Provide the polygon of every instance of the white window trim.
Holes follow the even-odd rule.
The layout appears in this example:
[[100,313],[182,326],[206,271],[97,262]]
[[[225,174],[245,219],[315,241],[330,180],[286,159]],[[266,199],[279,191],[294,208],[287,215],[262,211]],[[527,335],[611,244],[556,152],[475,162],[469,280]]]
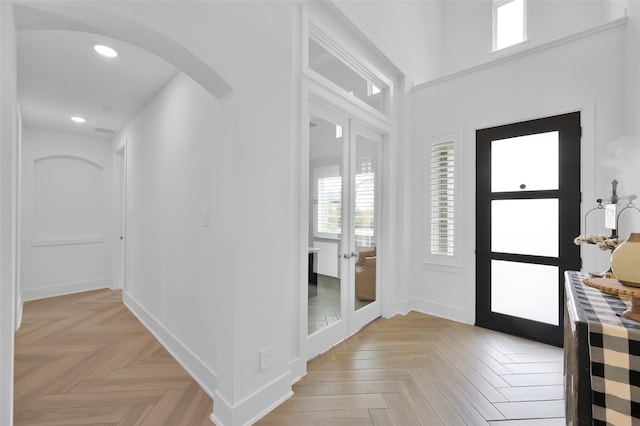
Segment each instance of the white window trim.
[[[378,130],[388,134],[390,130],[390,118],[389,114],[394,93],[394,85],[392,80],[370,62],[356,52],[347,50],[337,42],[340,38],[322,25],[318,20],[306,17],[304,21],[303,36],[302,69],[303,75],[315,83],[361,110],[368,116],[386,125]],[[313,39],[335,57],[364,78],[371,81],[378,87],[386,90],[384,105],[384,112],[377,110],[362,100],[351,95],[335,83],[309,67],[309,39]],[[368,122],[370,120],[357,113],[357,117]]]
[[527,15],[528,4],[527,0],[523,0],[523,38],[521,42],[498,49],[497,46],[497,26],[498,22],[497,17],[497,12],[498,8],[515,0],[494,0],[492,8],[492,53],[504,52],[505,54],[526,48],[528,43]]
[[[423,263],[427,264],[457,267],[461,266],[460,260],[461,256],[460,238],[462,226],[461,218],[460,191],[460,160],[461,154],[459,148],[459,136],[458,131],[429,137],[424,144],[424,166],[423,170],[424,174],[423,178],[424,190],[424,220]],[[455,228],[454,235],[454,246],[453,255],[431,254],[432,229],[431,180],[431,171],[432,147],[437,144],[445,143],[447,142],[453,142],[454,162],[454,224]]]

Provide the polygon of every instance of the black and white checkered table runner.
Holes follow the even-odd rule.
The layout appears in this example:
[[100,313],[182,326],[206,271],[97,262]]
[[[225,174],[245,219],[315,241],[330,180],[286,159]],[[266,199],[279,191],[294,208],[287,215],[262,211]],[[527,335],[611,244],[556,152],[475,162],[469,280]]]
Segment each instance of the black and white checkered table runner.
[[573,272],[568,273],[576,300],[586,319],[588,330],[591,368],[592,408],[593,424],[622,426],[629,425],[640,425],[640,323],[625,318],[620,314],[631,305],[630,299],[607,294],[597,289],[584,285],[581,281],[589,275]]

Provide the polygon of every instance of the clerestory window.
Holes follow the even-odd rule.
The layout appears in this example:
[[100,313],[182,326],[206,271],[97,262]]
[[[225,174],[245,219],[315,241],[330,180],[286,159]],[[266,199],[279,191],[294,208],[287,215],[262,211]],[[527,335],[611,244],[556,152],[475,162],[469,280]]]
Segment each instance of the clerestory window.
[[495,0],[493,4],[493,47],[494,51],[499,50],[524,42],[526,38],[526,0]]

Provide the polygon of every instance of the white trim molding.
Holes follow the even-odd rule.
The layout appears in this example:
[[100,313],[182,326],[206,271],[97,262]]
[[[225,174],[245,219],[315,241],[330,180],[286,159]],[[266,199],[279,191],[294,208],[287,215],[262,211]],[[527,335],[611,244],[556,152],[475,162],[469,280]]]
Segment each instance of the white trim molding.
[[[459,137],[458,131],[428,137],[424,144],[423,185],[424,206],[423,241],[423,264],[444,265],[458,268],[461,264],[461,250],[460,237],[462,230],[460,190],[462,180],[460,178],[462,170],[460,166]],[[452,202],[453,216],[448,226],[452,225],[453,238],[451,255],[436,253],[432,253],[433,228],[432,217],[434,207],[433,202],[432,182],[434,169],[433,160],[433,147],[437,145],[443,145],[451,144],[450,148],[446,148],[448,153],[447,160],[453,162],[450,166],[453,171],[453,186],[451,190],[453,197]]]
[[22,299],[24,302],[46,298],[59,296],[107,288],[111,289],[112,282],[111,278],[98,278],[98,279],[76,282],[59,284],[51,286],[29,289],[23,289],[22,294]]
[[468,318],[468,312],[463,308],[465,307],[450,305],[419,298],[413,298],[411,301],[412,310],[429,315],[435,316],[457,322],[473,325],[476,318],[472,319]]
[[622,17],[604,24],[555,40],[542,44],[522,49],[515,51],[507,50],[505,55],[497,57],[487,62],[479,64],[463,70],[416,85],[412,89],[414,92],[426,87],[437,85],[446,81],[451,80],[505,63],[525,56],[530,55],[565,44],[571,43],[578,40],[590,37],[599,33],[623,26],[627,25],[627,17]]
[[[213,371],[195,354],[172,333],[156,318],[148,311],[134,298],[127,292],[123,292],[123,303],[154,336],[160,343],[172,356],[204,390],[213,400],[214,393],[217,388],[218,384],[217,374]],[[216,397],[216,406],[219,401]]]
[[[292,376],[290,372],[286,372],[242,400],[235,404],[231,404],[223,395],[216,391],[213,397],[215,402],[214,407],[214,412],[210,415],[210,419],[217,425],[252,425],[288,399],[293,395],[291,388]],[[258,412],[257,416],[251,414]]]
[[82,245],[97,244],[101,244],[105,243],[104,237],[98,237],[94,238],[82,238],[62,240],[44,240],[32,241],[31,246],[34,247],[46,247],[61,246]]

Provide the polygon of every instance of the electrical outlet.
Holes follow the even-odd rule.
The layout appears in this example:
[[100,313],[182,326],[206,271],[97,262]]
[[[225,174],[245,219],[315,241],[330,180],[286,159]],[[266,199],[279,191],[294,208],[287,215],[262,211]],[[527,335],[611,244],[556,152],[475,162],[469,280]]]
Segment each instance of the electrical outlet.
[[264,371],[269,369],[271,365],[271,349],[272,348],[268,347],[260,351],[259,356],[260,367],[260,371]]

